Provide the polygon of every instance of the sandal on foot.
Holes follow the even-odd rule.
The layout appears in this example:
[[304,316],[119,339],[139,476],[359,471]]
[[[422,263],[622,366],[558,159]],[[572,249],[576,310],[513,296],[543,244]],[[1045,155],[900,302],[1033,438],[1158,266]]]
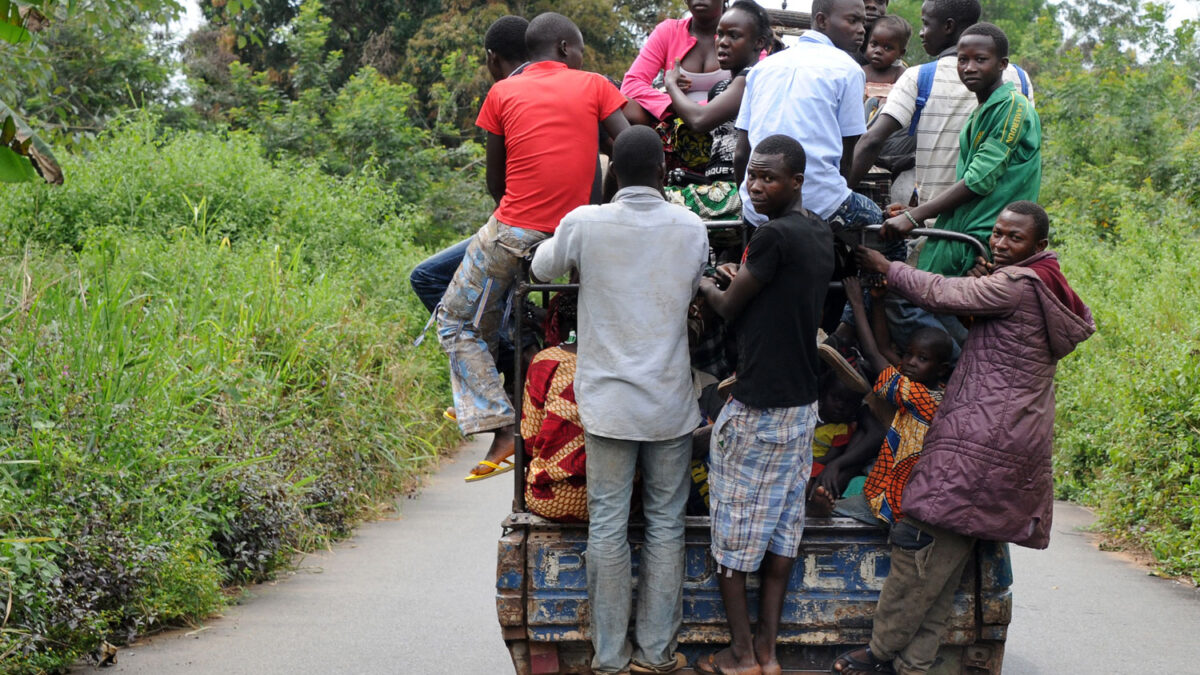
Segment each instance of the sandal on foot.
[[442,414],[445,419],[455,422],[457,422],[457,416],[455,408],[452,406],[448,406],[450,407],[445,408]]
[[511,459],[506,458],[501,460],[499,464],[491,462],[487,460],[482,460],[477,463],[476,468],[480,466],[486,467],[492,470],[485,473],[472,473],[464,478],[465,482],[474,482],[494,477],[512,470],[514,465]]
[[761,667],[756,666],[756,670],[750,671],[743,670],[737,671],[727,671],[715,662],[715,654],[707,654],[709,655],[699,657],[693,667],[696,672],[706,675],[734,675],[738,673],[753,675],[761,675]]
[[[894,674],[895,672],[891,662],[877,660],[868,646],[864,648],[868,660],[861,660],[852,656],[854,650],[848,651],[838,656],[830,671],[836,675],[856,672]],[[839,663],[844,667],[840,670],[836,669]]]
[[682,653],[676,652],[672,661],[661,665],[652,665],[643,663],[635,660],[630,662],[630,672],[634,673],[658,675],[673,673],[687,666],[687,659]]

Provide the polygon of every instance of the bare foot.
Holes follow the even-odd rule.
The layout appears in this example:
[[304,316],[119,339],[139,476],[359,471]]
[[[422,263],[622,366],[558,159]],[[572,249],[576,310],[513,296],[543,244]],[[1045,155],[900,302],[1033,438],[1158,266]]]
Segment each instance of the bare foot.
[[817,486],[814,490],[810,498],[809,507],[809,513],[814,517],[827,517],[831,515],[836,505],[835,501],[831,494],[822,486]]
[[[496,430],[490,447],[483,460],[498,465],[504,460],[513,456],[515,448],[514,431],[514,425],[508,425]],[[496,470],[481,463],[471,470],[470,475],[479,476],[491,473]]]
[[757,662],[752,652],[747,654],[745,658],[739,659],[730,647],[701,658],[697,660],[695,670],[706,675],[762,675],[762,669]]
[[782,675],[782,668],[777,658],[774,644],[766,645],[757,635],[754,639],[754,644],[755,658],[760,666],[762,675]]

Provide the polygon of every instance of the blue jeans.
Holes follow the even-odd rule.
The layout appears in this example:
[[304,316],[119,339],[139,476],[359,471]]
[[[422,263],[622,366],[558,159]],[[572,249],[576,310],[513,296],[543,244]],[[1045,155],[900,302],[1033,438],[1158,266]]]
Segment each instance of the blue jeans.
[[[684,512],[689,492],[692,437],[688,434],[671,440],[650,442],[613,439],[587,433],[585,437],[589,527],[586,561],[591,621],[591,638],[595,653],[591,666],[596,673],[615,673],[627,669],[632,659],[647,665],[664,665],[672,660],[682,616],[682,587],[684,567]],[[627,534],[634,475],[640,464],[642,474],[643,508],[645,520],[645,542],[641,548],[638,575],[638,603],[635,629],[636,653],[627,636],[632,607],[631,553]]]
[[[432,314],[442,299],[445,292],[461,263],[472,238],[468,238],[434,254],[417,265],[410,275],[410,285],[427,310]],[[511,310],[508,321],[502,325],[499,333],[498,350],[496,364],[502,373],[512,373],[514,350],[512,339]],[[538,344],[535,335],[537,327],[528,325],[522,340],[527,347]]]
[[[523,260],[535,244],[547,238],[549,233],[508,226],[492,216],[471,240],[463,259],[435,312],[439,340],[450,361],[450,381],[459,428],[466,435],[495,430],[515,422],[515,412],[502,383],[495,356],[504,312],[512,288],[523,270]],[[520,387],[514,387],[515,396],[521,396]]]
[[410,285],[429,312],[433,312],[461,263],[472,238],[468,238],[436,253],[417,265],[410,275]]
[[951,363],[956,364],[961,352],[961,347],[965,342],[967,335],[967,329],[956,316],[948,314],[934,314],[898,295],[890,292],[885,298],[885,310],[892,338],[901,349],[906,348],[911,337],[919,328],[930,327],[947,332],[952,339],[952,350]]

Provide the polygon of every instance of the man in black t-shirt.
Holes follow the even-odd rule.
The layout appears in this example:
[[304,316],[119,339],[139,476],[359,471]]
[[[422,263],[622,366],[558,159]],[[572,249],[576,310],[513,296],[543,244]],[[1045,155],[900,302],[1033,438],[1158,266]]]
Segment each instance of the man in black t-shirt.
[[[700,291],[713,309],[733,325],[738,345],[737,379],[731,397],[713,426],[709,481],[712,518],[712,555],[718,564],[720,588],[732,635],[732,647],[702,658],[695,666],[700,672],[713,673],[749,670],[780,671],[774,649],[784,597],[803,529],[806,482],[812,469],[812,434],[817,423],[817,329],[833,266],[833,235],[827,223],[802,207],[801,196],[805,165],[805,152],[798,142],[783,134],[765,138],[754,150],[747,165],[746,182],[753,208],[772,219],[753,234],[742,266],[723,266],[718,274],[729,283],[723,291],[711,277],[701,280]],[[762,573],[759,622],[752,638],[746,596],[746,574],[757,570]]]

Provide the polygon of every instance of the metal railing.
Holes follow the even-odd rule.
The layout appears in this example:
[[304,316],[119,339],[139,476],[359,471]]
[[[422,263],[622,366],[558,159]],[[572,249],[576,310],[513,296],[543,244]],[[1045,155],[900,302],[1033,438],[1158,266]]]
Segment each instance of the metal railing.
[[[516,308],[514,312],[514,343],[517,352],[514,359],[514,379],[513,390],[515,414],[514,437],[514,493],[513,512],[526,512],[525,492],[526,480],[526,467],[525,444],[520,428],[523,410],[524,389],[523,384],[523,362],[524,302],[526,297],[532,293],[569,292],[578,292],[581,284],[575,283],[556,284],[552,283],[534,283],[522,281],[516,285],[512,302]],[[917,228],[910,233],[910,237],[926,237],[960,242],[970,246],[981,256],[988,257],[988,248],[976,238],[966,234],[926,228]],[[743,248],[749,236],[743,220],[725,221],[705,221],[705,225],[711,230],[741,228]],[[867,232],[879,233],[882,225],[868,225],[861,229],[860,243],[865,243]],[[830,288],[841,288],[843,284],[838,280],[830,282]]]

